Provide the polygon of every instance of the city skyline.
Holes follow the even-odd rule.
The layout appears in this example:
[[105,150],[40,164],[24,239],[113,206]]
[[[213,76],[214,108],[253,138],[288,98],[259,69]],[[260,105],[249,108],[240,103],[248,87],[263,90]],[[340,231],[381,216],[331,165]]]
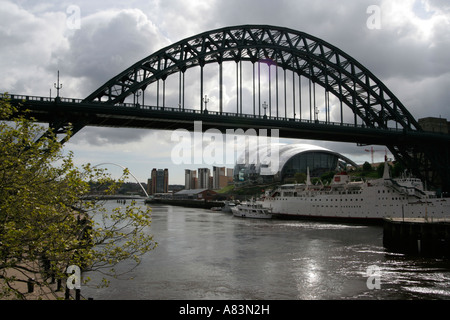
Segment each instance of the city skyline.
[[217,190],[221,189],[229,184],[233,182],[233,175],[234,169],[232,168],[213,166],[211,171],[209,168],[199,168],[196,170],[185,169],[185,189],[206,189]]
[[[211,171],[209,168],[198,168],[197,170],[185,169],[185,184],[173,183],[170,182],[170,178],[169,169],[153,168],[150,173],[149,177],[146,182],[147,186],[147,191],[149,195],[157,193],[167,193],[169,189],[169,186],[179,186],[183,185],[185,189],[219,189],[223,187],[231,181],[230,179],[220,180],[218,178],[217,182],[213,182],[215,178],[222,175],[226,178],[233,178],[234,168],[220,167],[213,166]],[[138,182],[142,184],[142,181]]]

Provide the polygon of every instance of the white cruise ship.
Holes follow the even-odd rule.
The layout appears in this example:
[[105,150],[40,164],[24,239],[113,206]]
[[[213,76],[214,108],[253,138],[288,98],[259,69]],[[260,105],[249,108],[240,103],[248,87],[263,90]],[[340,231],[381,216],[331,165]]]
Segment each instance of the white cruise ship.
[[310,184],[309,171],[306,184],[293,184],[283,185],[268,193],[260,200],[263,206],[272,210],[273,215],[313,219],[340,220],[354,220],[378,222],[385,218],[427,218],[431,220],[437,218],[450,218],[450,198],[438,198],[434,193],[425,191],[421,180],[416,178],[406,178],[394,179],[390,178],[388,166],[386,162],[383,178],[367,181],[351,182],[348,174],[344,172],[335,175],[330,185],[314,185]]

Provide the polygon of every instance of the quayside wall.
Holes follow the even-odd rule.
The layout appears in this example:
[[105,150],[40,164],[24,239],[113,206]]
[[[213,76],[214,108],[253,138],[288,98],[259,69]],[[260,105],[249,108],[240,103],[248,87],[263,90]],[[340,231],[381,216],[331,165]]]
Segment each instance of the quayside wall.
[[443,258],[450,258],[450,220],[407,219],[401,219],[384,219],[383,228],[383,244],[385,248],[394,252],[430,257]]

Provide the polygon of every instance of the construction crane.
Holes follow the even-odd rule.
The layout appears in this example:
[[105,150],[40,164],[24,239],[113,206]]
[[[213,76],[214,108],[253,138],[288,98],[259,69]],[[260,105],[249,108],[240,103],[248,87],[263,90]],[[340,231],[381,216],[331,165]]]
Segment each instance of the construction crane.
[[387,148],[386,148],[383,150],[376,150],[372,147],[369,149],[365,149],[366,152],[370,152],[371,154],[371,163],[374,164],[374,153],[377,152],[385,152],[385,159],[387,159]]

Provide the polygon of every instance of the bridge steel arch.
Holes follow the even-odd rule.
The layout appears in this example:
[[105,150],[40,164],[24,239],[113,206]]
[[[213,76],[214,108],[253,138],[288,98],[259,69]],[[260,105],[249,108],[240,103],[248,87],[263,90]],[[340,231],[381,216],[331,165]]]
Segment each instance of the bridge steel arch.
[[[423,132],[419,124],[395,95],[371,72],[355,59],[340,49],[321,39],[302,32],[282,27],[263,25],[242,25],[222,28],[202,33],[185,39],[164,48],[139,61],[108,81],[86,98],[84,102],[101,102],[107,105],[123,104],[127,97],[147,88],[151,84],[159,80],[165,81],[168,76],[177,73],[183,74],[189,68],[198,67],[203,68],[206,64],[215,63],[221,64],[226,61],[249,61],[254,64],[260,62],[274,65],[307,78],[338,98],[340,102],[342,124],[342,114],[343,104],[353,112],[355,127],[359,118],[363,127],[381,129],[395,128],[406,133],[418,133]],[[450,145],[424,143],[412,144],[409,138],[407,143],[400,144],[398,139],[392,142],[384,138],[385,144],[396,158],[415,174],[426,180],[431,184],[438,180],[439,185],[449,185],[444,189],[450,189],[450,183],[444,182],[450,180],[450,171],[448,167],[450,155]],[[445,150],[444,155],[437,154],[436,148]]]
[[187,38],[160,50],[141,60],[111,79],[87,97],[85,102],[99,101],[111,104],[122,104],[126,97],[134,94],[139,90],[144,90],[150,84],[159,80],[165,80],[169,75],[180,72],[184,73],[187,69],[211,63],[221,63],[225,61],[235,61],[266,62],[296,73],[309,79],[337,97],[340,101],[351,109],[354,115],[362,120],[367,127],[376,128],[388,128],[388,124],[409,130],[420,130],[420,126],[399,100],[385,85],[360,63],[338,48],[320,39],[305,33],[286,28],[263,25],[244,25],[218,29]]

